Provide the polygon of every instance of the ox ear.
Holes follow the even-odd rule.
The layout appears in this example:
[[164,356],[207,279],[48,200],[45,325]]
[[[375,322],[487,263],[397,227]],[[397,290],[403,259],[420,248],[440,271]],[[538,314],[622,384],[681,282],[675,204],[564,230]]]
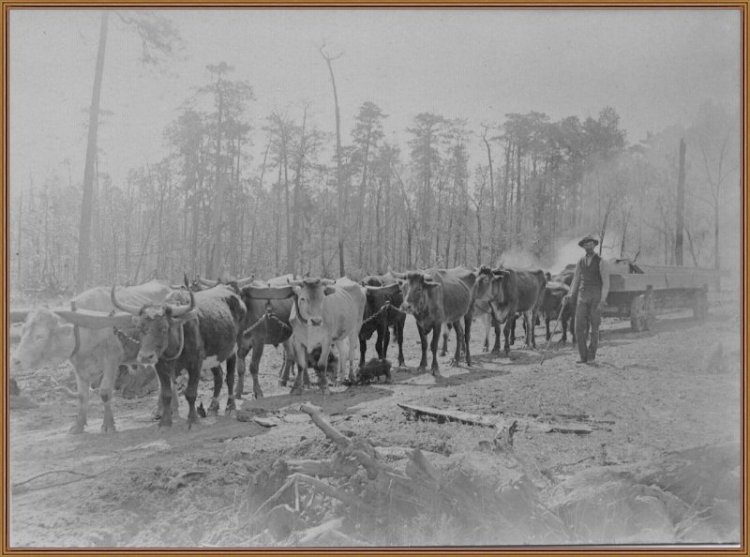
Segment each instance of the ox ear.
[[124,312],[109,313],[89,310],[56,309],[52,311],[66,321],[79,326],[92,329],[101,329],[110,327],[127,328],[133,326],[135,318],[132,314]]
[[424,282],[424,286],[430,289],[437,287],[440,283],[437,282],[432,280],[425,280]]
[[495,269],[491,272],[498,278],[502,278],[508,275],[508,271],[503,269]]
[[333,286],[327,286],[324,288],[324,292],[326,296],[330,295],[336,292],[336,288]]

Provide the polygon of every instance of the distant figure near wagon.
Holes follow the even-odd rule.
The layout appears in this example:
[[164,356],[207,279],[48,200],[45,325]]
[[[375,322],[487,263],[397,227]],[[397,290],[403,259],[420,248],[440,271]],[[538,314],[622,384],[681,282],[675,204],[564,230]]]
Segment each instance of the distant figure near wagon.
[[[575,316],[575,332],[580,358],[576,363],[585,363],[592,364],[595,360],[599,337],[599,328],[601,320],[601,313],[609,291],[609,270],[606,263],[593,249],[600,243],[593,236],[586,236],[578,243],[587,252],[577,263],[574,276],[569,294],[565,298],[565,304],[570,303],[571,299],[577,297],[577,302]],[[590,341],[587,347],[587,342],[589,335],[589,324],[591,328]]]

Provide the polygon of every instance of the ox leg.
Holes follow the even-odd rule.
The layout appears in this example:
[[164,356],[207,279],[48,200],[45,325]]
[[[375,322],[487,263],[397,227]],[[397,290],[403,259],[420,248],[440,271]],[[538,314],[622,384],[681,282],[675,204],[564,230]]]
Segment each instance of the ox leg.
[[549,341],[551,337],[550,328],[550,323],[551,319],[549,315],[548,314],[545,318],[546,333],[545,340]]
[[[280,376],[279,385],[285,387],[289,379],[289,375],[295,364],[293,352],[293,349],[289,340],[288,340],[283,343],[283,355],[284,361],[282,365]],[[257,361],[260,362],[260,356]],[[251,365],[252,367],[252,360]]]
[[160,384],[160,418],[159,427],[172,427],[172,412],[170,411],[173,401],[173,394],[176,399],[176,389],[175,382],[172,381],[174,375],[171,365],[160,360],[156,365],[156,369]]
[[[253,393],[256,399],[263,398],[263,394],[259,379],[259,364],[264,351],[264,346],[262,342],[256,341],[252,349],[252,354],[250,364],[250,372],[253,384]],[[286,364],[282,364],[282,374],[284,373],[283,366]],[[285,363],[286,361],[286,355],[285,357]]]
[[[208,410],[208,414],[213,415],[218,415],[219,407],[219,397],[221,390],[223,378],[221,366],[219,365],[210,368],[213,375],[213,393],[211,402]],[[190,381],[190,376],[187,380]]]
[[423,327],[417,324],[418,331],[420,338],[421,347],[422,353],[420,363],[418,368],[419,372],[425,372],[427,365],[427,343],[426,332]]
[[114,382],[119,367],[117,361],[107,361],[105,364],[102,379],[100,386],[100,395],[103,403],[104,413],[101,430],[106,433],[115,432],[116,430],[112,409],[112,397],[114,389]]
[[251,349],[251,346],[241,347],[238,342],[237,360],[236,365],[236,382],[235,399],[241,399],[244,392],[244,376],[246,372],[246,358]]
[[405,322],[405,318],[400,320],[400,318],[396,323],[395,330],[399,353],[398,358],[399,367],[405,367],[405,361],[403,351],[403,334]]
[[480,319],[484,326],[484,332],[485,330],[484,336],[483,349],[485,352],[489,351],[489,339],[490,329],[492,318],[489,313],[484,313],[480,315]]
[[451,326],[451,324],[447,324],[446,329],[443,333],[442,338],[443,336],[443,343],[442,348],[440,354],[440,356],[446,356],[447,352],[447,347],[449,330]]
[[228,393],[227,403],[225,409],[225,414],[229,415],[232,411],[236,410],[234,391],[235,370],[239,356],[235,354],[227,358],[226,366],[227,370],[226,377],[226,382]]
[[527,313],[529,324],[527,335],[527,345],[536,349],[536,338],[535,331],[539,316],[536,310],[532,310]]
[[534,317],[532,311],[524,311],[523,314],[523,319],[525,340],[524,343],[526,348],[532,348],[533,345],[534,329],[532,318]]
[[497,320],[493,316],[492,320],[492,324],[494,331],[494,336],[495,338],[492,351],[493,354],[500,354],[500,346],[501,326],[501,322]]
[[379,359],[383,360],[387,358],[387,353],[390,342],[390,329],[386,321],[384,328],[384,337],[382,349],[382,354],[379,354]]
[[384,350],[384,345],[386,345],[385,335],[387,334],[387,323],[385,326],[385,332],[383,328],[383,324],[384,318],[381,318],[378,328],[377,333],[375,348],[378,359],[382,359],[385,357]]
[[[350,335],[348,344],[349,344],[348,350],[349,368],[349,380],[351,385],[354,385],[357,380],[355,364],[356,358],[356,340],[358,335],[354,333]],[[341,349],[339,352],[341,353]],[[386,328],[387,331],[387,325]]]
[[454,357],[450,362],[450,366],[455,367],[459,365],[462,350],[464,341],[464,331],[460,321],[456,321],[452,323],[452,325],[455,332],[456,340],[456,347]]
[[[184,393],[189,406],[187,421],[189,431],[198,420],[198,415],[195,407],[195,403],[197,396],[198,385],[200,380],[201,370],[202,365],[201,365],[200,361],[190,363],[192,367],[187,369],[188,375],[188,383]],[[220,372],[220,366],[218,366]]]
[[440,376],[439,368],[437,358],[437,351],[440,339],[441,333],[442,324],[438,322],[433,328],[431,343],[432,361],[431,371],[433,376]]
[[504,352],[507,357],[510,351],[510,345],[509,338],[511,334],[511,331],[514,327],[515,323],[515,319],[509,316],[505,324],[503,332],[504,334]]
[[367,346],[367,340],[362,332],[358,337],[359,342],[360,354],[360,362],[358,366],[363,367],[365,363]]
[[90,385],[88,379],[83,377],[81,372],[76,368],[75,373],[79,402],[79,408],[76,420],[70,428],[68,432],[75,434],[82,434],[87,423],[87,412],[89,397]]
[[[316,366],[315,367],[321,392],[325,394],[329,392],[328,379],[328,357],[331,349],[331,345],[330,341],[324,340],[321,346],[321,353]],[[339,354],[338,362],[338,366],[341,366],[341,354]],[[338,381],[338,368],[334,376]]]
[[294,356],[296,360],[298,368],[298,372],[293,386],[289,394],[297,395],[301,395],[303,391],[302,386],[303,374],[306,373],[307,367],[307,351],[302,345],[294,345],[293,348]]
[[471,332],[471,328],[473,317],[470,311],[464,318],[464,341],[465,355],[467,367],[471,367],[471,358],[469,345],[470,345]]

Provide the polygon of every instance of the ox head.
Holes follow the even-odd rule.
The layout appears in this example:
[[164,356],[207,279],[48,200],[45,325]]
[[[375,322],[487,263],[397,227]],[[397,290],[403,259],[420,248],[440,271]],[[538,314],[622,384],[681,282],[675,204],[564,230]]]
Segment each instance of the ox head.
[[413,315],[418,319],[429,314],[430,303],[441,283],[434,281],[431,275],[423,272],[410,272],[405,275],[405,278],[400,281],[403,297],[402,310]]
[[507,281],[510,274],[508,270],[500,268],[496,269],[491,269],[485,265],[474,271],[478,274],[474,292],[475,306],[481,310],[487,312],[491,312],[494,318],[501,322],[505,319],[507,311],[502,310],[508,305],[505,287]]
[[[80,348],[75,341],[74,325],[80,326],[80,339],[88,338],[97,331],[113,327],[127,328],[132,326],[132,316],[126,313],[120,313],[59,308],[49,309],[45,307],[29,311],[23,324],[20,344],[14,351],[11,359],[13,368],[19,371],[29,370],[48,365],[55,366],[72,357],[73,353]],[[105,331],[104,336],[111,333]]]
[[333,285],[335,281],[329,279],[311,278],[305,278],[301,280],[289,280],[289,284],[293,287],[294,293],[296,297],[296,305],[298,317],[303,321],[317,327],[322,324],[322,305],[324,297],[335,292]]
[[117,300],[115,285],[111,291],[111,302],[117,308],[134,316],[134,324],[138,327],[141,345],[137,358],[137,362],[144,365],[153,365],[164,355],[168,347],[181,344],[182,334],[182,324],[195,316],[195,299],[192,290],[178,292],[174,292],[169,299],[181,298],[183,300],[189,296],[189,305],[174,305],[170,303],[135,306]]
[[14,371],[24,371],[38,368],[47,365],[59,365],[67,359],[71,352],[63,337],[64,322],[52,311],[46,308],[39,308],[29,313],[23,325],[20,344],[12,353],[11,364]]

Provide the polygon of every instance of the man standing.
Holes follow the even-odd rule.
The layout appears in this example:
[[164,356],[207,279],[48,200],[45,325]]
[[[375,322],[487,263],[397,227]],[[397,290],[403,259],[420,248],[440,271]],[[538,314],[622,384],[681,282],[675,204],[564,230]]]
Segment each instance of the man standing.
[[[594,364],[599,338],[599,329],[601,318],[601,310],[605,304],[609,289],[609,271],[605,261],[593,250],[600,242],[591,236],[586,236],[577,244],[586,250],[585,256],[578,261],[569,294],[565,298],[564,303],[570,303],[573,298],[577,297],[575,317],[575,330],[580,358],[577,363]],[[589,324],[591,328],[590,342],[587,347],[588,332]]]

